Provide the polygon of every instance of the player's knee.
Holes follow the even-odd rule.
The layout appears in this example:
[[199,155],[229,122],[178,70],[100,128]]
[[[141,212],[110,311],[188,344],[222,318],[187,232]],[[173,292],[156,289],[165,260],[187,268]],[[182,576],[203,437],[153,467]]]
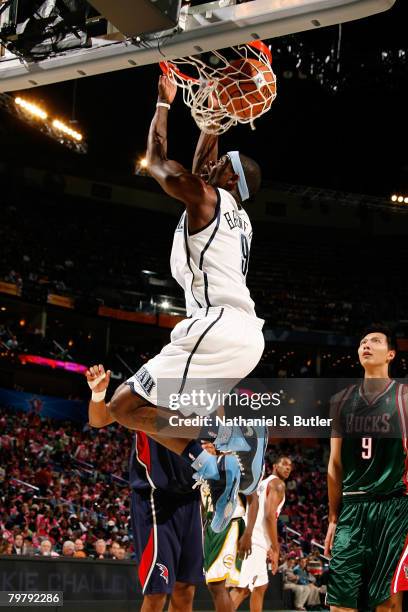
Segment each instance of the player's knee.
[[268,587],[268,584],[264,584],[266,585],[262,585],[257,587],[256,586],[254,590],[259,593],[265,593]]
[[238,587],[234,587],[232,590],[232,592],[236,594],[237,597],[242,599],[243,600],[250,596],[251,591],[247,588]]
[[214,594],[219,592],[220,591],[225,589],[225,581],[221,581],[223,582],[211,582],[207,584],[207,586],[210,592]]
[[207,584],[207,586],[210,592],[214,599],[215,598],[219,597],[222,595],[226,592],[226,586],[225,579],[224,581],[218,582],[211,582]]
[[145,595],[142,606],[141,612],[162,612],[164,607],[166,603],[167,595],[165,594],[153,594],[151,595]]
[[194,585],[186,583],[176,583],[173,592],[171,600],[173,609],[182,612],[192,609],[193,600],[194,600],[195,589]]
[[376,607],[376,612],[400,612],[401,610],[401,600],[398,598],[391,598],[388,600]]

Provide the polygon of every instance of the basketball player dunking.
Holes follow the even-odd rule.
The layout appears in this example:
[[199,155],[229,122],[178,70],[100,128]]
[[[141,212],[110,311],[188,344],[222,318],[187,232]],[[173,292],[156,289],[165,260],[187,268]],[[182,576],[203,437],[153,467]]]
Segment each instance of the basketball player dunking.
[[332,612],[350,612],[367,608],[382,612],[402,612],[402,591],[408,590],[408,440],[407,387],[389,378],[389,367],[396,354],[394,342],[387,328],[373,327],[363,335],[357,352],[365,375],[361,385],[353,385],[334,398],[333,405],[335,420],[340,431],[331,438],[331,451],[328,469],[329,525],[325,543],[325,555],[331,554],[327,599]]
[[233,589],[230,594],[236,611],[245,599],[250,595],[250,612],[262,612],[264,597],[269,583],[267,567],[268,556],[272,565],[272,571],[275,575],[278,567],[279,548],[277,524],[279,515],[285,502],[285,482],[288,478],[292,470],[292,460],[286,456],[280,456],[273,466],[272,474],[263,480],[258,489],[259,509],[252,536],[252,553],[244,559],[241,569],[238,586]]
[[217,457],[203,450],[199,442],[181,437],[163,437],[157,427],[158,379],[180,380],[182,389],[188,379],[229,379],[238,381],[247,376],[259,362],[264,348],[263,321],[257,318],[246,282],[252,233],[251,222],[242,204],[260,188],[260,167],[252,160],[234,150],[218,160],[218,137],[202,134],[197,146],[192,174],[177,162],[167,158],[167,116],[177,88],[166,76],[160,76],[156,111],[150,127],[147,152],[149,172],[159,183],[167,194],[183,202],[186,208],[175,231],[171,259],[172,274],[184,290],[188,318],[178,324],[171,333],[171,341],[157,356],[150,360],[134,375],[117,389],[109,404],[104,399],[109,380],[102,366],[93,366],[86,375],[93,392],[91,403],[96,403],[107,423],[116,421],[130,429],[143,431],[170,450],[182,456],[193,468],[196,480],[206,480],[210,487],[215,510],[212,525],[213,531],[222,531],[229,522],[236,507],[238,490],[246,494],[253,493],[261,479],[267,438],[266,430],[244,433],[237,427],[227,444],[223,433],[223,451],[232,451]]

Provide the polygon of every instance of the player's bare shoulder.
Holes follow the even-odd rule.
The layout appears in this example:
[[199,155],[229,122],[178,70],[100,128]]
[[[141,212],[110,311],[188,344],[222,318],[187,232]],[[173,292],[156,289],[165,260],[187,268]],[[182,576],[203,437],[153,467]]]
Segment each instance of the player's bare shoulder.
[[284,495],[286,490],[286,486],[285,482],[281,479],[277,477],[273,479],[268,483],[268,494],[273,491],[279,494],[280,495]]

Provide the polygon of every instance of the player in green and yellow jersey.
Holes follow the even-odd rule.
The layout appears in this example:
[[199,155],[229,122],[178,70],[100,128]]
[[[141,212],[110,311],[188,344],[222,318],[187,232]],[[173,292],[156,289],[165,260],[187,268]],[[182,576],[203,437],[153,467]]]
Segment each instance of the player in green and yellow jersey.
[[[259,508],[257,493],[246,496],[239,494],[237,506],[227,527],[222,532],[214,532],[210,525],[214,511],[209,486],[202,485],[200,489],[202,502],[204,530],[203,534],[204,540],[204,566],[206,582],[212,597],[216,612],[234,612],[235,608],[227,588],[238,585],[242,561],[252,552],[252,536]],[[207,442],[202,445],[211,455],[216,453],[214,444]]]
[[325,553],[331,556],[327,601],[332,612],[348,612],[358,610],[374,609],[378,612],[402,612],[402,591],[408,590],[408,413],[408,388],[389,377],[389,367],[396,354],[395,346],[388,329],[376,327],[367,331],[361,340],[358,352],[365,373],[362,385],[352,385],[336,396],[333,403],[336,431],[331,440],[331,449],[328,472],[329,510],[329,525],[325,543]]

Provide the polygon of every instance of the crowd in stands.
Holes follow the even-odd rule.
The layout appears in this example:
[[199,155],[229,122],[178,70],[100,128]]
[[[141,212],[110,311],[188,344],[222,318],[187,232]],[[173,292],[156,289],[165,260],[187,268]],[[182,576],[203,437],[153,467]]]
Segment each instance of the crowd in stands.
[[[290,528],[299,534],[301,547],[307,553],[312,551],[311,541],[322,543],[324,528],[327,515],[327,487],[326,478],[329,453],[329,446],[321,441],[317,442],[312,440],[304,439],[301,444],[291,440],[279,442],[277,446],[271,445],[266,453],[267,473],[271,470],[277,455],[283,453],[291,457],[295,467],[286,485],[286,500],[281,516],[284,525]],[[287,544],[283,544],[284,551]]]
[[[176,217],[143,209],[83,200],[62,194],[51,195],[33,188],[29,190],[22,185],[12,190],[2,211],[0,279],[15,284],[27,298],[46,301],[47,293],[80,297],[113,307],[150,310],[160,307],[163,293],[170,297],[173,306],[183,306],[182,294],[169,274],[169,254]],[[350,335],[375,320],[398,320],[404,316],[408,302],[408,289],[402,281],[408,259],[408,247],[400,241],[396,259],[393,238],[382,237],[381,257],[379,261],[376,240],[362,240],[359,234],[348,231],[299,227],[254,223],[254,234],[248,280],[259,314],[267,320],[268,326],[288,329],[323,330]],[[379,275],[383,279],[380,292],[377,283]],[[377,261],[375,268],[366,265],[368,261]]]
[[[129,529],[129,491],[127,485],[127,473],[132,437],[131,432],[116,425],[97,430],[85,425],[40,417],[35,410],[25,413],[15,411],[10,407],[1,407],[0,413],[0,553],[5,554],[30,554],[50,556],[108,558],[119,559],[132,557],[131,533]],[[312,539],[321,543],[324,537],[327,502],[324,471],[327,460],[327,446],[310,441],[309,447],[303,440],[302,445],[287,441],[270,445],[267,455],[267,465],[270,470],[278,453],[288,453],[294,461],[294,470],[287,484],[286,504],[281,516],[282,564],[290,555],[303,556],[313,552]]]
[[293,594],[294,609],[299,610],[314,609],[320,609],[325,597],[327,586],[328,570],[324,567],[318,551],[318,549],[306,556],[297,556],[294,551],[286,555],[278,569],[283,574],[283,589]]
[[[43,554],[50,552],[67,556],[93,556],[103,558],[127,556],[130,542],[128,530],[129,503],[126,477],[128,457],[130,453],[131,434],[115,427],[96,431],[87,425],[83,428],[71,422],[62,422],[41,418],[36,412],[20,413],[2,409],[0,413],[0,466],[0,528],[3,551],[11,543],[15,548],[15,538],[21,535],[24,540],[24,546],[18,545],[16,554],[21,554],[23,550]],[[117,554],[116,543],[124,551]],[[47,545],[42,544],[44,540],[50,541]]]

